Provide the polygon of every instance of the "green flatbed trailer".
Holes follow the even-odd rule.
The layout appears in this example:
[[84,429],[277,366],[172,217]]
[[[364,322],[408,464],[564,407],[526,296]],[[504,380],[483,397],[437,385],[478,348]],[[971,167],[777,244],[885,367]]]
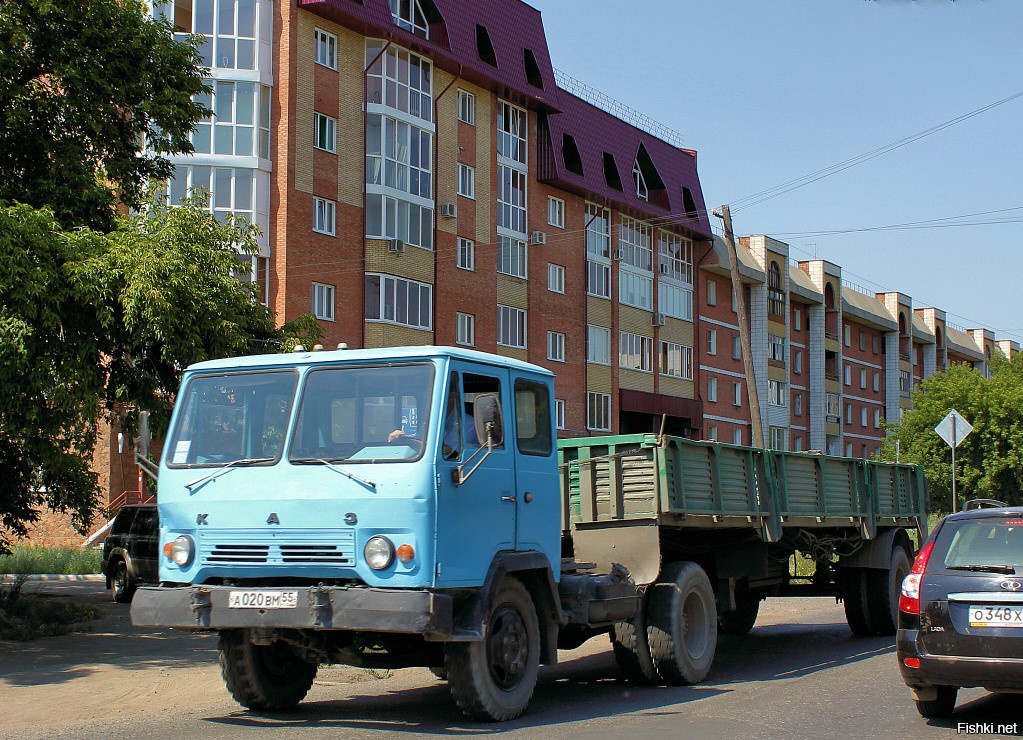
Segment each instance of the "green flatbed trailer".
[[608,573],[617,565],[626,567],[640,594],[639,608],[630,620],[611,627],[611,638],[620,667],[632,678],[650,683],[692,683],[708,674],[718,633],[744,634],[754,627],[761,600],[774,595],[822,595],[843,600],[849,628],[857,635],[891,635],[897,630],[900,584],[910,568],[915,545],[926,537],[928,502],[926,483],[920,466],[801,453],[782,452],[666,436],[637,434],[558,440],[562,503],[563,555],[572,568]]

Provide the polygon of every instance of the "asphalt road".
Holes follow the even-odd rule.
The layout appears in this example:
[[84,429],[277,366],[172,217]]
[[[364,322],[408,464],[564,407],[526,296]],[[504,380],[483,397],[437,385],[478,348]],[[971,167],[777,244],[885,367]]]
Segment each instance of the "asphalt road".
[[470,736],[504,734],[526,737],[638,738],[680,736],[715,738],[944,737],[957,735],[960,722],[991,735],[1023,734],[1023,697],[964,690],[952,721],[925,721],[919,717],[897,671],[891,638],[855,639],[846,627],[841,606],[828,599],[779,599],[765,603],[756,628],[746,637],[721,637],[711,678],[700,686],[639,688],[620,682],[606,639],[594,639],[576,651],[562,653],[562,664],[543,672],[528,714],[513,722],[493,726],[465,721],[451,702],[445,684],[422,668],[380,673],[340,667],[322,668],[308,699],[292,714],[266,715],[244,711],[230,699],[220,680],[213,637],[133,628],[124,606],[109,603],[100,583],[45,583],[30,587],[77,600],[102,601],[107,615],[84,633],[26,643],[0,643],[0,735],[7,737],[195,737],[232,738],[268,736],[286,728],[294,737]]

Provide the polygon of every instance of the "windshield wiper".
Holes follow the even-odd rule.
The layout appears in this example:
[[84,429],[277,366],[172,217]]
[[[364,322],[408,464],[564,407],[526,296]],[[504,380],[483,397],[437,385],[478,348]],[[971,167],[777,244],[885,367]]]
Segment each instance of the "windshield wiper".
[[231,461],[213,470],[209,474],[185,484],[185,486],[190,492],[196,487],[205,482],[212,480],[232,468],[260,463],[273,462],[274,458],[246,458]]
[[294,464],[300,464],[317,463],[322,464],[334,472],[341,474],[374,490],[377,488],[375,483],[336,466],[334,463],[341,462],[346,462],[349,458],[336,458],[332,459],[314,458],[301,458],[290,460]]
[[946,569],[953,570],[958,570],[974,572],[986,572],[1013,575],[1017,572],[1014,567],[1009,565],[957,565],[955,566],[946,566]]

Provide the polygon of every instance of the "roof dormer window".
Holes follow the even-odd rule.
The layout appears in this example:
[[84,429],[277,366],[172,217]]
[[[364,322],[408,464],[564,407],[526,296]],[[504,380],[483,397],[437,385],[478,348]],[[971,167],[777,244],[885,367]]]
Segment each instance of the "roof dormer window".
[[642,170],[638,161],[636,161],[632,172],[636,190],[636,194],[638,198],[644,201],[649,201],[649,192]]
[[421,4],[418,0],[390,0],[390,5],[393,21],[398,27],[411,32],[429,40],[429,26]]

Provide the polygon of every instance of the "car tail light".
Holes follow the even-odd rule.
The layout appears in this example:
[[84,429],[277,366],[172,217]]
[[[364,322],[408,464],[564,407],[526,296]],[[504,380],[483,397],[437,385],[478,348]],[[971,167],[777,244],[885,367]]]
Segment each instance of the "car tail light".
[[1023,525],[1023,519],[1011,519],[1004,522],[1008,526],[1019,526]]
[[934,546],[934,540],[924,545],[917,555],[909,575],[903,581],[899,606],[901,612],[917,615],[921,613],[920,588],[922,577],[925,571]]

